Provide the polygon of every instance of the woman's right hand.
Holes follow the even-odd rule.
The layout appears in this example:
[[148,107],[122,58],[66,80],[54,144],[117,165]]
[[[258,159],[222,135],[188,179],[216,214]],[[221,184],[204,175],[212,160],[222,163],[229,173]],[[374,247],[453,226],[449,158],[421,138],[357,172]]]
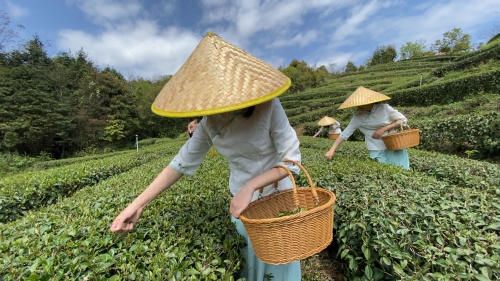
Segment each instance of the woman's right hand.
[[329,150],[325,155],[325,157],[329,160],[330,160],[334,157],[335,151],[336,150]]
[[143,208],[137,208],[133,206],[131,204],[121,212],[115,219],[112,224],[111,229],[112,232],[117,232],[121,234],[126,234],[132,230],[134,225],[135,224],[136,224],[143,210]]

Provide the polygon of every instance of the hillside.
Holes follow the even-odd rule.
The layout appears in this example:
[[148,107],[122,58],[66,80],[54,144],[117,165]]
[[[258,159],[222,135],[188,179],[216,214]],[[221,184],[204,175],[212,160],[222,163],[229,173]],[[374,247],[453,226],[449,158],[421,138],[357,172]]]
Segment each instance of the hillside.
[[[316,122],[326,115],[336,118],[345,129],[356,109],[336,111],[340,105],[357,87],[362,86],[381,92],[391,97],[388,103],[402,112],[409,118],[409,124],[422,130],[421,148],[451,153],[462,153],[467,150],[476,149],[480,158],[498,157],[500,150],[499,136],[500,126],[500,119],[498,112],[500,104],[500,41],[494,41],[479,50],[460,56],[432,56],[378,65],[359,71],[337,75],[320,86],[297,93],[288,94],[280,98],[292,125],[298,131],[311,136],[319,129]],[[353,137],[359,141],[363,137],[358,134]]]
[[[109,154],[98,159],[87,157],[74,162],[59,160],[37,170],[2,178],[0,182],[0,280],[232,280],[245,263],[241,256],[243,241],[234,228],[227,211],[232,198],[227,185],[229,170],[225,158],[212,149],[193,177],[185,177],[146,208],[135,230],[127,238],[112,234],[109,230],[113,217],[144,189],[174,156],[185,141],[164,139],[136,150]],[[409,149],[412,171],[372,161],[362,149],[363,143],[350,142],[340,147],[334,161],[327,161],[322,154],[332,144],[329,140],[300,137],[304,166],[319,186],[333,191],[337,197],[335,209],[335,242],[325,252],[302,261],[302,280],[310,281],[367,278],[374,280],[473,280],[498,280],[500,272],[499,241],[499,165],[435,153]],[[298,186],[307,186],[307,179],[303,175],[297,179]]]
[[[0,156],[0,280],[237,280],[245,264],[242,253],[244,241],[231,222],[229,207],[233,197],[228,187],[229,165],[213,146],[193,177],[184,177],[147,206],[128,237],[110,232],[111,222],[172,160],[186,141],[186,119],[162,118],[151,113],[150,103],[170,77],[166,76],[150,81],[139,78],[130,82],[112,68],[99,69],[83,54],[62,54],[50,59],[43,51],[41,42],[33,40],[25,49],[0,58],[0,91],[6,101],[0,111],[2,128],[10,128],[1,137],[5,155],[16,161]],[[303,136],[299,136],[302,163],[318,187],[333,191],[336,195],[332,244],[322,252],[301,261],[303,281],[371,280],[500,280],[500,165],[488,162],[500,161],[500,39],[464,55],[430,56],[371,66],[359,71],[331,74],[324,66],[314,69],[298,61],[292,63],[311,70],[321,69],[323,76],[280,97],[292,126]],[[339,147],[332,162],[325,159],[324,154],[332,145],[332,140],[309,137],[320,128],[315,123],[325,115],[335,117],[346,127],[355,109],[339,111],[338,106],[360,85],[390,95],[389,103],[407,116],[411,125],[421,130],[421,145],[416,149],[408,149],[411,170],[372,161],[363,142],[350,141]],[[298,187],[308,187],[306,176],[302,173],[295,179]],[[18,62],[24,59],[43,61],[43,65],[26,65]],[[55,129],[37,140],[36,132],[43,132],[50,124]],[[31,151],[31,162],[12,151]],[[54,161],[48,151],[57,157],[80,156]],[[472,155],[470,160],[449,154]],[[362,140],[359,132],[349,140]],[[138,146],[131,149],[138,133]],[[40,121],[30,126],[29,120]]]

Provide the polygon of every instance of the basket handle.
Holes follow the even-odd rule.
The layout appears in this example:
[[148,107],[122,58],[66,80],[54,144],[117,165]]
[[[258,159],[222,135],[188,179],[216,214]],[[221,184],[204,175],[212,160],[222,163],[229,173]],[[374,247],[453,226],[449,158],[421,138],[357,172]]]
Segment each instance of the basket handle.
[[283,160],[283,162],[293,163],[294,164],[298,166],[306,175],[308,179],[309,183],[311,187],[311,193],[312,193],[314,198],[317,199],[318,197],[316,190],[316,189],[312,180],[309,174],[305,168],[302,165],[295,161],[291,160]]
[[[403,128],[403,122],[401,122],[400,125],[401,131],[405,130]],[[400,120],[402,119],[397,119],[393,121],[393,124]],[[410,126],[407,122],[406,126],[410,129],[412,128]]]
[[[292,163],[298,166],[306,175],[308,179],[309,183],[311,187],[311,192],[317,204],[319,204],[319,200],[316,189],[312,180],[309,174],[305,168],[297,162],[292,160],[284,160],[281,162],[285,162]],[[289,170],[289,169],[284,166],[276,166],[272,168],[281,168],[285,170],[288,174],[291,179],[292,183],[293,195],[295,205],[298,206],[298,193],[296,188],[296,184],[292,173]],[[262,186],[259,190],[260,194],[264,193],[263,192],[263,188]],[[276,189],[278,184],[276,181],[274,185]]]

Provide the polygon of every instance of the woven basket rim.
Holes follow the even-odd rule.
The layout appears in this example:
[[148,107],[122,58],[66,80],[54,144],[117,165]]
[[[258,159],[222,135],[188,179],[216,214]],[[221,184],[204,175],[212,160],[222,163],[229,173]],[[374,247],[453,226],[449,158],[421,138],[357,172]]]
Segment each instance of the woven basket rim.
[[405,131],[391,133],[380,138],[385,139],[400,136],[407,134],[413,134],[421,131],[418,129],[410,129],[406,130],[403,130]]
[[[317,212],[322,211],[330,207],[335,203],[336,199],[336,195],[332,191],[322,188],[315,187],[316,191],[326,193],[330,196],[329,200],[325,203],[316,207],[313,209],[307,211],[292,215],[277,218],[261,219],[250,219],[245,217],[241,214],[239,218],[243,222],[249,223],[268,224],[277,222],[281,222],[311,215]],[[249,207],[255,204],[264,200],[268,200],[273,197],[289,192],[293,192],[292,188],[284,190],[278,191],[264,197],[256,200],[250,203]],[[297,187],[297,190],[311,189],[311,187]]]

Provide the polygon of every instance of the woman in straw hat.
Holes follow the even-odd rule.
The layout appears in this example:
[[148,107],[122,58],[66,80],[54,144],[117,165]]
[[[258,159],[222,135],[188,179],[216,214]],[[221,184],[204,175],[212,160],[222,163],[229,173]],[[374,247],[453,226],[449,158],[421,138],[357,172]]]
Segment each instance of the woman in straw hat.
[[185,63],[160,92],[151,109],[157,114],[170,117],[182,117],[205,116],[198,125],[192,137],[186,142],[177,155],[142,194],[141,194],[118,215],[111,226],[111,231],[126,233],[132,229],[146,205],[180,179],[184,175],[193,175],[211,146],[215,146],[218,152],[227,159],[230,169],[229,188],[234,197],[230,205],[231,220],[236,223],[236,230],[245,238],[247,245],[243,252],[246,263],[243,275],[249,280],[264,280],[265,275],[273,275],[273,281],[288,281],[301,280],[300,261],[281,265],[272,265],[261,262],[255,254],[244,226],[238,218],[250,203],[259,197],[259,189],[264,186],[263,197],[275,191],[274,183],[278,182],[278,190],[289,189],[293,186],[284,169],[272,168],[278,165],[284,165],[295,174],[299,174],[299,168],[281,161],[289,159],[300,163],[301,157],[297,135],[289,123],[285,113],[277,97],[283,93],[290,85],[290,79],[277,70],[247,53],[224,41],[213,33],[208,33],[203,39]]
[[397,165],[409,170],[409,158],[406,149],[391,151],[387,150],[381,136],[385,135],[389,133],[407,122],[407,118],[402,114],[387,104],[380,104],[381,101],[389,100],[390,98],[380,93],[367,89],[363,87],[359,87],[338,109],[342,109],[354,107],[358,107],[358,111],[353,117],[349,124],[337,139],[332,147],[325,155],[327,159],[332,159],[335,153],[336,148],[345,140],[347,140],[357,128],[364,134],[367,147],[370,151],[370,157],[384,163]]
[[341,132],[340,123],[336,120],[333,118],[326,116],[325,117],[321,119],[318,123],[319,126],[321,126],[320,130],[312,137],[315,138],[322,132],[328,128],[328,134],[340,134]]

